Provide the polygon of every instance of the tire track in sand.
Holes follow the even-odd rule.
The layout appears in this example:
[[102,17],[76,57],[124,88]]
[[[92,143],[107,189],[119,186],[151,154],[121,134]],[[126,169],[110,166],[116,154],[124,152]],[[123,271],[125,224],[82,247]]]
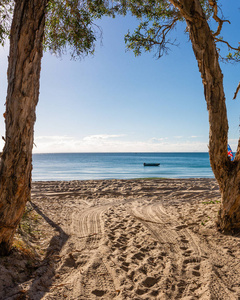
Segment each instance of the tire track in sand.
[[[168,267],[165,271],[165,275],[174,278],[173,284],[168,280],[166,289],[169,291],[168,295],[169,299],[181,299],[187,297],[196,297],[201,295],[202,299],[233,299],[231,296],[230,287],[222,280],[216,276],[211,261],[204,256],[201,250],[201,241],[189,230],[185,224],[180,224],[174,217],[167,214],[162,205],[160,204],[156,204],[144,205],[144,200],[142,204],[131,208],[131,214],[146,227],[153,236],[159,241],[166,251],[166,257],[171,258],[168,262]],[[209,269],[211,270],[210,275],[206,277],[206,274],[209,274]]]
[[57,272],[58,278],[54,287],[54,291],[45,299],[66,299],[66,295],[68,295],[67,299],[98,299],[103,296],[110,299],[116,294],[116,290],[113,277],[109,270],[110,269],[105,260],[103,254],[99,249],[103,242],[104,225],[103,220],[103,215],[110,205],[104,205],[102,206],[94,207],[82,212],[75,210],[69,217],[70,221],[67,231],[70,236],[70,238],[67,244],[62,251],[61,260],[58,265]]

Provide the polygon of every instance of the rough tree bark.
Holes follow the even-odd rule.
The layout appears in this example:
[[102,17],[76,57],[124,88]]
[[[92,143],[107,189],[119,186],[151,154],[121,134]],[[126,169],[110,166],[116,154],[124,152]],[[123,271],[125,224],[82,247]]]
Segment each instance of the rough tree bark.
[[39,95],[39,84],[42,53],[42,45],[45,22],[45,11],[48,0],[15,0],[15,6],[10,36],[10,48],[8,72],[8,89],[7,94],[5,119],[6,129],[5,144],[0,165],[0,255],[6,254],[10,251],[14,234],[22,216],[26,203],[30,199],[31,183],[32,157],[33,137],[35,118],[35,111]]
[[178,8],[180,12],[186,20],[194,53],[197,60],[199,69],[204,87],[204,92],[209,114],[209,123],[210,127],[209,136],[209,153],[211,166],[220,189],[222,198],[221,207],[218,217],[218,224],[221,230],[228,232],[233,232],[240,229],[240,162],[240,147],[238,147],[237,155],[232,163],[228,157],[227,151],[228,131],[228,124],[223,83],[223,77],[219,62],[219,58],[215,43],[213,34],[210,29],[204,14],[199,0],[169,0],[173,5]]

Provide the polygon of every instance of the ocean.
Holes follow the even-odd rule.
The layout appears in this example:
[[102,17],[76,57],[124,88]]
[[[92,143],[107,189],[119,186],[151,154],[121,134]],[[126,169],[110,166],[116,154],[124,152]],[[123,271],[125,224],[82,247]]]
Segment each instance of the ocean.
[[[33,181],[77,180],[106,179],[122,179],[145,178],[153,177],[160,178],[214,178],[210,165],[208,153],[54,153],[49,154],[33,154],[33,171],[32,175]],[[160,163],[159,167],[144,167],[142,163]]]

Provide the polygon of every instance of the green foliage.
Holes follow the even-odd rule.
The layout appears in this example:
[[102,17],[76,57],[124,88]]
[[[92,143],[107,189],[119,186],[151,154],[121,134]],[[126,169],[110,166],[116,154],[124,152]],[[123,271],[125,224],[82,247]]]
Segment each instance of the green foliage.
[[172,19],[168,22],[161,24],[155,21],[153,22],[147,21],[141,22],[137,28],[132,35],[128,32],[125,36],[125,41],[128,49],[133,50],[135,56],[141,55],[142,51],[149,52],[156,48],[156,55],[159,59],[163,54],[168,53],[169,47],[167,46],[175,44],[175,41],[172,42],[168,37],[169,30],[170,32],[175,26],[178,19],[177,17],[176,19]]
[[122,0],[121,3],[122,7],[122,11],[120,10],[121,12],[126,14],[129,10],[130,11],[132,15],[140,19],[144,17],[150,20],[157,20],[169,18],[176,14],[176,10],[171,3],[170,5],[169,1],[161,0],[162,1],[148,0],[143,1],[141,0]]
[[9,36],[10,30],[11,21],[11,17],[13,10],[13,5],[14,5],[13,1],[9,0],[4,0],[0,1],[0,43],[3,47],[7,37]]
[[94,19],[100,18],[103,15],[110,15],[111,11],[103,0],[96,0],[92,1],[86,0],[81,1],[77,0],[50,0],[47,9],[45,34],[45,38],[44,42],[45,50],[50,50],[50,52],[60,56],[69,50],[73,59],[94,53],[94,44],[98,35],[101,36],[101,29],[93,23]]
[[230,62],[240,62],[240,51],[235,51],[233,52],[229,52],[225,60],[225,61]]
[[[168,54],[169,46],[176,45],[176,40],[173,40],[170,34],[179,22],[185,21],[180,12],[180,11],[173,6],[170,1],[166,0],[121,0],[122,10],[121,12],[126,14],[128,11],[140,21],[138,26],[133,33],[128,32],[125,36],[125,40],[128,49],[132,50],[136,56],[141,55],[142,51],[148,52],[153,51],[158,59],[164,54]],[[216,14],[219,9],[219,5],[215,11],[216,7],[215,3],[218,5],[218,1],[199,0],[200,3],[205,14],[206,19],[210,21],[209,24],[215,24],[219,27],[221,19]],[[233,53],[229,53],[226,60],[229,61],[240,61],[240,53],[239,48]],[[220,37],[216,38],[216,42],[221,42],[227,44],[230,49],[230,45]],[[225,20],[221,23],[229,21]],[[187,28],[185,33],[188,33]],[[214,30],[213,32],[212,31],[214,37]]]
[[[94,53],[94,44],[98,36],[101,37],[101,31],[99,27],[94,24],[94,20],[100,18],[104,15],[109,15],[114,16],[112,2],[103,0],[49,0],[46,13],[46,20],[44,44],[44,49],[49,51],[54,54],[60,56],[68,51],[71,53],[72,58],[82,57],[86,55]],[[4,46],[4,42],[9,35],[14,5],[14,0],[0,0],[0,43]]]
[[201,223],[201,225],[205,226],[208,221],[210,221],[210,217],[208,215],[207,217],[208,219],[203,220]]
[[210,200],[210,201],[201,202],[204,204],[218,204],[222,201],[217,200],[213,201],[214,200]]
[[23,236],[30,235],[33,237],[37,236],[38,234],[38,232],[36,230],[37,224],[38,226],[40,216],[35,212],[30,204],[27,204],[18,229],[18,233]]
[[133,34],[128,33],[125,37],[125,41],[128,49],[133,50],[135,55],[138,56],[144,51],[151,52],[149,51],[155,50],[158,58],[168,51],[168,45],[172,45],[175,41],[172,42],[168,37],[168,33],[174,28],[177,22],[183,20],[181,15],[169,1],[161,1],[149,0],[145,1],[137,0],[132,0],[123,2],[126,8],[127,6],[132,15],[140,20],[140,24],[136,29]]

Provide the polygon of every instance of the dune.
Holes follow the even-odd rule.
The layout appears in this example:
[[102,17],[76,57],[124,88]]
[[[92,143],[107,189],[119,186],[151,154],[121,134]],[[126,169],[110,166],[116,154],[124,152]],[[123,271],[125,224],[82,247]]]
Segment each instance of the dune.
[[33,182],[31,207],[38,215],[38,221],[35,229],[39,231],[39,238],[31,241],[31,245],[40,255],[37,261],[31,265],[31,272],[27,271],[30,263],[16,251],[8,257],[0,258],[0,299],[109,299],[240,299],[240,236],[225,235],[217,231],[215,221],[220,203],[220,195],[216,181],[212,179],[140,179],[136,180],[101,180],[49,182]]

